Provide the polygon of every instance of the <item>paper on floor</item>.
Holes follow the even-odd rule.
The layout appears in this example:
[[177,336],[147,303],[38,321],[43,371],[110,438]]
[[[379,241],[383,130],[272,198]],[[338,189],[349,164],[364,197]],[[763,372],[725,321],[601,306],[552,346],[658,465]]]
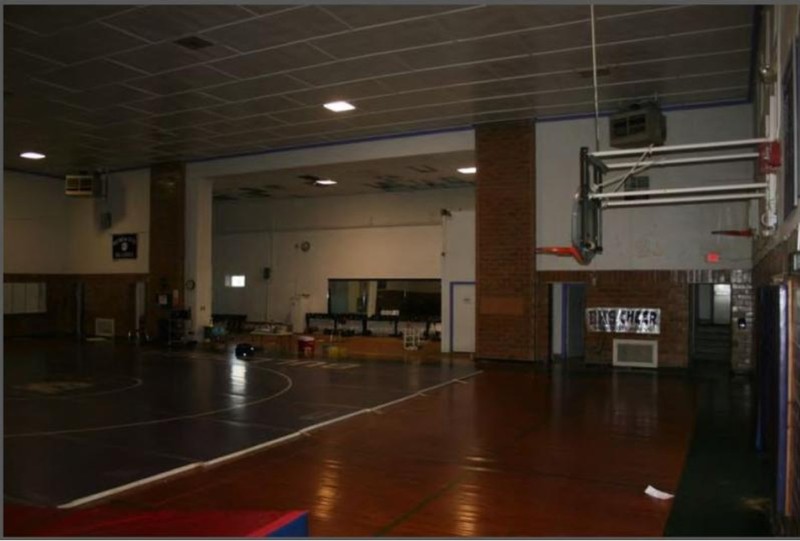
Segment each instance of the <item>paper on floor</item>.
[[666,492],[661,491],[657,489],[652,486],[648,485],[644,493],[657,499],[666,500],[671,499],[675,496]]

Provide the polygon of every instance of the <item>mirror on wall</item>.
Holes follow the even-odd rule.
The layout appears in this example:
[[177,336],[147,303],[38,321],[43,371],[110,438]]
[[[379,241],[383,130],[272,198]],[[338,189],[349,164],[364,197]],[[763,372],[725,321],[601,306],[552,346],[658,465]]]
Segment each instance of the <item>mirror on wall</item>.
[[379,316],[398,316],[402,319],[438,319],[441,315],[441,281],[437,279],[329,279],[328,310],[330,314],[361,314],[368,317]]

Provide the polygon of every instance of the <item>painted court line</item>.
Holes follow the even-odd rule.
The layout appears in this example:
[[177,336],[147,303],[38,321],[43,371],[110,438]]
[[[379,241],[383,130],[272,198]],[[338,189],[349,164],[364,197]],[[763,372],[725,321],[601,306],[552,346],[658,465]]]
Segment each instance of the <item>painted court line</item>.
[[[159,480],[163,480],[181,473],[196,469],[200,470],[217,466],[225,462],[304,436],[309,436],[312,431],[367,413],[375,412],[412,398],[423,395],[422,393],[443,387],[459,381],[473,377],[483,372],[481,370],[428,387],[408,396],[371,408],[367,408],[309,426],[298,431],[266,442],[203,462],[197,462],[158,474],[114,488],[68,502],[57,507],[61,509],[68,509],[115,495],[133,488]],[[264,370],[270,369],[260,368]]]
[[148,477],[91,495],[73,500],[65,504],[56,507],[60,509],[67,509],[72,508],[114,495],[121,492],[140,486],[177,475],[181,473],[203,468],[203,462],[196,462],[170,470]]
[[271,372],[284,378],[288,383],[286,387],[274,394],[267,397],[225,408],[188,415],[176,416],[167,418],[105,426],[51,431],[30,432],[4,435],[4,438],[15,438],[39,436],[50,436],[81,433],[85,433],[102,431],[114,429],[138,427],[203,417],[235,410],[241,408],[265,402],[281,396],[290,390],[293,386],[293,382],[291,378],[285,374],[279,371],[261,367],[256,367],[257,369]]

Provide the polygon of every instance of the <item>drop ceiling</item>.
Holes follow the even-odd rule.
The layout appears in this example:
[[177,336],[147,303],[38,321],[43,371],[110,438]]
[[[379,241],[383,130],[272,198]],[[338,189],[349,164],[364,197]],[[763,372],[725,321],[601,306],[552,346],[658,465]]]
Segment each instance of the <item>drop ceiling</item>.
[[[241,174],[222,175],[214,177],[214,201],[237,201],[259,199],[276,199],[318,197],[375,193],[393,193],[437,189],[474,188],[474,175],[460,173],[457,169],[474,165],[474,151],[457,151],[407,157],[381,159],[264,171]],[[332,179],[338,183],[333,186],[315,186],[315,179]]]
[[[209,158],[419,131],[445,129],[498,120],[589,113],[593,110],[591,39],[588,5],[283,5],[184,5],[112,6],[6,5],[4,11],[4,92],[5,164],[9,167],[58,175],[72,170],[100,167],[120,169],[167,161]],[[596,6],[600,105],[606,111],[655,96],[664,106],[742,100],[748,97],[754,12],[753,6],[700,5],[636,6]],[[322,108],[324,102],[347,99],[357,110],[337,114]],[[18,157],[25,150],[44,152],[48,158],[33,163]]]

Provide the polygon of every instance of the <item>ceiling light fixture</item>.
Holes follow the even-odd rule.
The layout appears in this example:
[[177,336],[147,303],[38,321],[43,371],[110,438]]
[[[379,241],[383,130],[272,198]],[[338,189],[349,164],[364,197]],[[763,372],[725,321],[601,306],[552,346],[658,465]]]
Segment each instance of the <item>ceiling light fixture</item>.
[[474,166],[470,167],[466,167],[457,169],[458,172],[462,174],[475,174],[477,170],[478,169]]
[[320,186],[329,186],[336,185],[337,181],[330,179],[317,179],[314,183],[315,185]]
[[31,151],[27,151],[20,154],[20,157],[28,159],[37,160],[39,160],[45,158],[45,155],[40,153]]
[[336,102],[331,102],[324,104],[325,108],[334,112],[342,112],[349,111],[355,109],[353,105],[345,101],[334,101]]

